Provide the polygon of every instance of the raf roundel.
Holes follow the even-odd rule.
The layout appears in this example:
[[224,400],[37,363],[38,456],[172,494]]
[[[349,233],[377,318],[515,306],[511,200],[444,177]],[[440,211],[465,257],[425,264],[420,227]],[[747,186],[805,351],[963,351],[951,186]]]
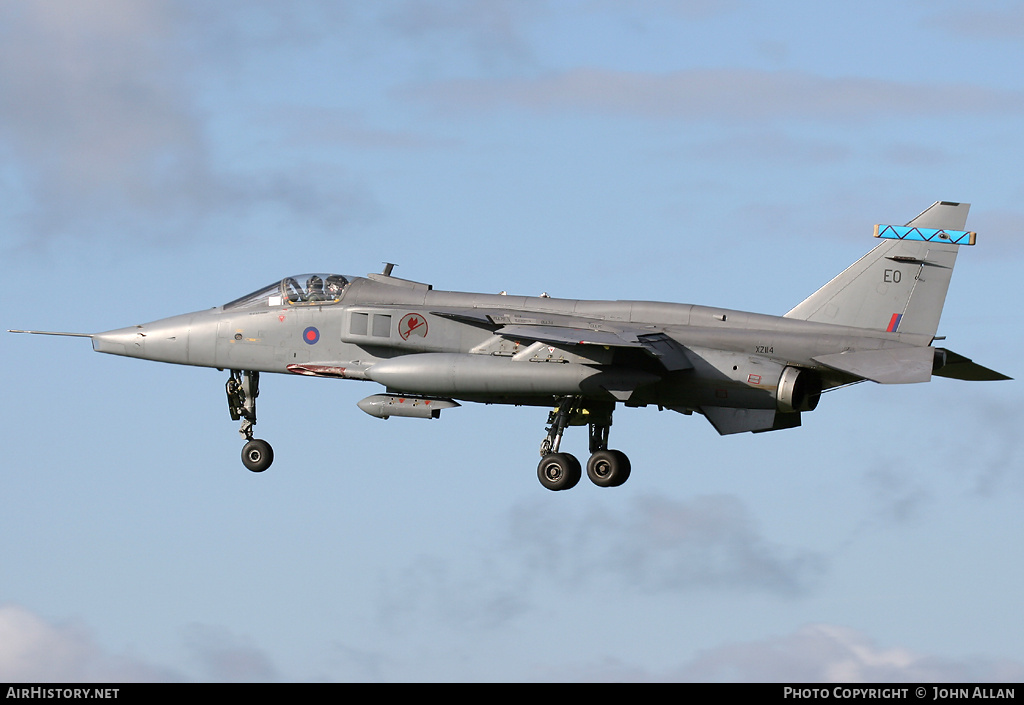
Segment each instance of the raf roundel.
[[320,337],[319,330],[315,327],[306,327],[303,333],[303,340],[308,344],[312,345],[318,342]]

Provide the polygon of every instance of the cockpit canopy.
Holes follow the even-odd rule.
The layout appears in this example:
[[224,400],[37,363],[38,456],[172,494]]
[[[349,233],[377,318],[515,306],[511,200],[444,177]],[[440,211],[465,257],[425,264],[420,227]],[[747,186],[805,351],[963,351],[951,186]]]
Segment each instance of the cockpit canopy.
[[224,310],[241,308],[325,305],[338,303],[342,298],[350,282],[348,277],[336,274],[313,273],[288,277],[228,303],[223,306]]

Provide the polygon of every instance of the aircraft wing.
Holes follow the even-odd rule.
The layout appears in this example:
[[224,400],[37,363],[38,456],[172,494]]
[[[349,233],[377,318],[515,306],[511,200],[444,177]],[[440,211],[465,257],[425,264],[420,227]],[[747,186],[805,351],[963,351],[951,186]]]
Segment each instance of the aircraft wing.
[[693,365],[686,353],[686,348],[665,333],[644,333],[637,336],[638,340],[648,354],[656,358],[666,370],[671,371],[690,369]]
[[686,354],[685,348],[672,338],[664,333],[654,333],[641,329],[612,329],[598,330],[540,325],[506,325],[499,328],[496,333],[506,338],[525,339],[564,345],[594,345],[612,347],[640,348],[657,360],[667,371],[675,371],[694,367]]
[[586,329],[551,326],[507,325],[497,329],[496,333],[507,338],[526,339],[559,344],[584,345],[596,345],[614,347],[641,347],[640,343],[635,340],[631,341],[615,332],[606,330],[592,330]]
[[693,365],[686,353],[685,347],[666,334],[648,329],[610,325],[603,321],[594,321],[594,326],[580,327],[578,318],[556,314],[537,317],[524,313],[511,314],[507,311],[488,309],[452,309],[448,310],[431,310],[433,314],[463,323],[493,330],[495,334],[510,339],[539,341],[556,345],[594,345],[606,347],[637,348],[645,351],[654,358],[668,371],[691,369]]
[[447,310],[430,310],[431,314],[459,322],[483,328],[494,329],[497,327],[493,322],[487,312],[476,309],[465,308],[467,309]]

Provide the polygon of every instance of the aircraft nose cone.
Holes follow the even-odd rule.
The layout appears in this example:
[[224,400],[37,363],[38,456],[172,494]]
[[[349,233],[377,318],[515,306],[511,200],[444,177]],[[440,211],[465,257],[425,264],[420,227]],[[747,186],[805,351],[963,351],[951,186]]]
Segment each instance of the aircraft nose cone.
[[192,316],[188,315],[177,316],[145,324],[118,329],[93,335],[92,339],[94,351],[165,362],[183,364],[188,364],[189,326]]
[[143,325],[144,345],[145,351],[144,358],[152,360],[181,364],[188,364],[189,334],[189,323],[192,317],[188,315],[175,317]]
[[144,357],[144,345],[145,337],[142,332],[142,326],[133,326],[91,335],[94,351],[125,356]]

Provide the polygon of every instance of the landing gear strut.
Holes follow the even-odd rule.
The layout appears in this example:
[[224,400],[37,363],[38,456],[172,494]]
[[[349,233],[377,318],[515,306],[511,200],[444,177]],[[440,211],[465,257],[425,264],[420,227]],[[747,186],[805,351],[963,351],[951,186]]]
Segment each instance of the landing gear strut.
[[242,421],[239,433],[247,441],[242,450],[242,461],[246,468],[253,472],[264,472],[273,462],[273,450],[269,443],[260,439],[254,439],[252,427],[256,422],[256,399],[259,393],[259,372],[231,370],[229,379],[226,384],[226,391],[229,410],[232,420]]
[[587,474],[593,483],[601,487],[613,487],[622,485],[630,476],[631,466],[628,457],[620,451],[608,449],[607,445],[614,403],[584,403],[583,398],[570,396],[559,399],[554,411],[549,414],[547,435],[540,447],[541,461],[538,467],[538,478],[543,486],[554,491],[569,489],[575,486],[581,478],[582,470],[580,463],[573,455],[559,451],[561,439],[567,425],[589,425],[589,445],[591,456],[587,463]]

